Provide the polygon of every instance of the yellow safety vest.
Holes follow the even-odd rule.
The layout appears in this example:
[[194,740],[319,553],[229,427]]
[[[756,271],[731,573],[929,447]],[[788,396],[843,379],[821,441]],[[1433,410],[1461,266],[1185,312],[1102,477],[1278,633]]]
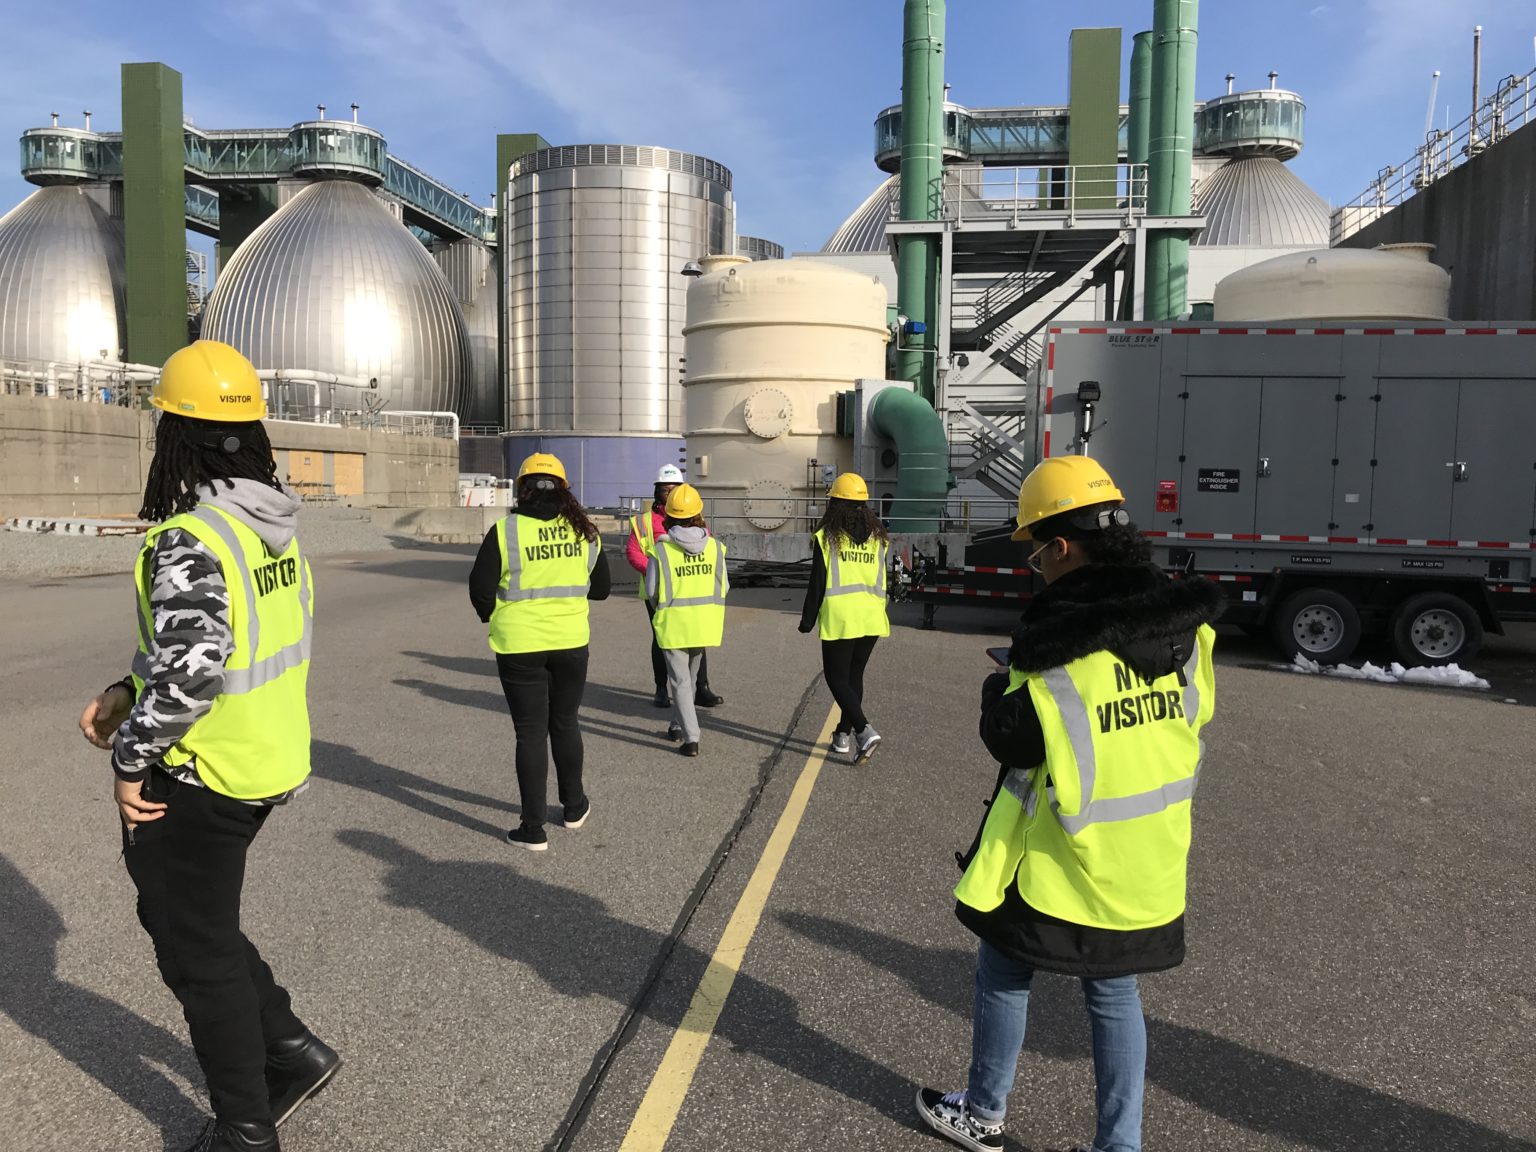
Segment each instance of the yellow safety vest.
[[[643,512],[630,518],[631,533],[638,538],[643,552],[648,556],[653,555],[655,550],[655,522],[652,508],[648,505]],[[645,584],[643,574],[637,589],[638,597],[643,600],[646,598]]]
[[139,652],[132,671],[136,697],[142,693],[150,662],[154,634],[147,560],[159,536],[175,528],[189,533],[215,556],[227,587],[233,648],[224,666],[222,687],[213,705],[163,758],[168,768],[191,764],[204,784],[215,791],[244,801],[278,796],[300,785],[310,773],[310,721],[306,702],[313,612],[311,573],[295,538],[280,556],[273,557],[255,531],[225,511],[206,505],[173,517],[148,532],[134,571],[139,603]]
[[726,597],[729,587],[725,561],[725,547],[717,540],[710,537],[700,555],[691,556],[669,539],[663,538],[657,540],[654,561],[658,568],[656,608],[653,624],[658,645],[662,650],[720,646],[723,639]]
[[822,640],[840,640],[872,636],[884,637],[890,634],[886,600],[886,575],[890,543],[872,536],[861,545],[842,537],[835,552],[830,550],[823,531],[819,530],[813,535],[820,548],[827,575],[826,591],[819,612],[819,635]]
[[1144,682],[1111,652],[1103,651],[1041,673],[1011,672],[1010,693],[1026,685],[1045,733],[1046,762],[1030,771],[1010,770],[991,806],[976,854],[954,893],[962,903],[984,913],[999,907],[1011,881],[1030,907],[1072,923],[1117,930],[1145,929],[1170,923],[1184,912],[1192,804],[1203,748],[1200,733],[1214,712],[1213,629],[1201,626],[1195,651],[1182,668],[1151,683]]
[[497,522],[496,529],[501,561],[501,573],[496,603],[489,624],[489,644],[493,651],[503,654],[574,649],[588,645],[590,637],[588,590],[601,543],[585,540],[562,516],[548,521],[513,513]]

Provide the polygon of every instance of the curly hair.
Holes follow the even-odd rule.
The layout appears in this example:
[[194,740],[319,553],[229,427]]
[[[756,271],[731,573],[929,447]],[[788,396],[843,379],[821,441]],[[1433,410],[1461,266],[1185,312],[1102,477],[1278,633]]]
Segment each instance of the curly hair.
[[861,526],[865,529],[865,539],[876,538],[883,541],[889,539],[889,532],[876,513],[863,501],[856,501],[833,497],[828,499],[827,506],[817,529],[823,532],[829,548],[837,548],[844,537],[853,538],[855,529]]
[[1152,555],[1151,544],[1134,523],[1112,524],[1104,528],[1086,527],[1082,521],[1092,513],[1109,505],[1099,505],[1092,508],[1051,517],[1031,526],[1030,537],[1039,544],[1058,537],[1080,545],[1090,564],[1121,567],[1137,567],[1151,562]]
[[[282,491],[270,441],[261,421],[226,423],[199,420],[171,413],[160,413],[155,432],[155,452],[151,462],[139,518],[156,523],[195,508],[199,501],[198,488],[222,483],[231,488],[235,479],[251,480]],[[231,453],[224,445],[230,436],[239,440],[239,447]]]
[[563,518],[578,535],[590,542],[598,542],[600,534],[583,507],[568,487],[560,486],[550,489],[539,485],[540,476],[532,474],[519,479],[516,490],[516,510],[527,512],[541,512],[547,515]]

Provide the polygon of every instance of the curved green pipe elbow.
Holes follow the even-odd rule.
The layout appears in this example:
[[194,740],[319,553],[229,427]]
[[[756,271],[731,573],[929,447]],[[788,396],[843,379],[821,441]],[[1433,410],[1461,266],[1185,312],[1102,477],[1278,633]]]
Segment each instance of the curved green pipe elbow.
[[936,533],[940,531],[945,504],[950,487],[949,448],[942,419],[928,402],[914,393],[895,388],[889,388],[877,394],[872,403],[869,416],[872,428],[894,441],[899,456],[897,485],[888,519],[891,530],[900,533]]

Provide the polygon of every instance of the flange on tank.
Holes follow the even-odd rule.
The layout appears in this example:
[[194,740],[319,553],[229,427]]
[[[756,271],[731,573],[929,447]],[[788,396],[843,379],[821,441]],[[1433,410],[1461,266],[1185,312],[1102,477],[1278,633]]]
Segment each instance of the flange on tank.
[[837,394],[853,389],[855,379],[885,377],[887,291],[877,278],[817,261],[795,259],[755,262],[734,255],[703,259],[704,272],[690,283],[687,294],[685,420],[690,481],[702,492],[716,532],[809,532],[831,475],[852,466],[852,442],[837,434]]
[[1449,273],[1430,262],[1433,244],[1394,244],[1371,250],[1337,248],[1289,253],[1229,274],[1215,286],[1213,311],[1215,321],[1319,321],[1345,319],[1399,320],[1442,320],[1447,318],[1451,280]]

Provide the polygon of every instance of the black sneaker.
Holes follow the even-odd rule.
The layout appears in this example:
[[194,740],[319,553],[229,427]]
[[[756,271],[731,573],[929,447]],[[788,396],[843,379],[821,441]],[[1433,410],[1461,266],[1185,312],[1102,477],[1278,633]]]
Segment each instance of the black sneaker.
[[563,827],[573,830],[581,828],[586,822],[590,814],[591,806],[589,798],[584,798],[579,806],[572,808],[568,807],[564,809]]
[[210,1121],[199,1137],[185,1152],[281,1152],[275,1125],[256,1122],[226,1122],[215,1119]]
[[698,757],[700,753],[700,747],[698,742],[685,742],[680,745],[679,750],[680,754],[686,757]]
[[548,844],[548,838],[546,830],[542,827],[532,827],[521,824],[519,827],[509,830],[506,836],[509,843],[533,852],[542,852],[547,850]]
[[700,707],[713,708],[724,703],[724,697],[712,691],[706,684],[698,688],[695,695],[695,704]]
[[966,1102],[966,1093],[962,1091],[945,1094],[935,1089],[920,1088],[916,1097],[916,1107],[920,1118],[937,1134],[973,1152],[999,1152],[1004,1146],[1002,1123],[990,1124],[979,1121],[972,1114]]
[[669,724],[666,736],[669,741],[676,742],[682,741],[683,737],[683,731],[681,727],[675,723]]
[[663,709],[670,707],[670,699],[666,688],[656,688],[653,698],[653,704],[656,708]]
[[319,1092],[337,1072],[342,1063],[340,1055],[307,1030],[301,1035],[290,1040],[280,1042],[268,1049],[265,1071],[270,1110],[274,1126],[279,1126],[305,1101]]

